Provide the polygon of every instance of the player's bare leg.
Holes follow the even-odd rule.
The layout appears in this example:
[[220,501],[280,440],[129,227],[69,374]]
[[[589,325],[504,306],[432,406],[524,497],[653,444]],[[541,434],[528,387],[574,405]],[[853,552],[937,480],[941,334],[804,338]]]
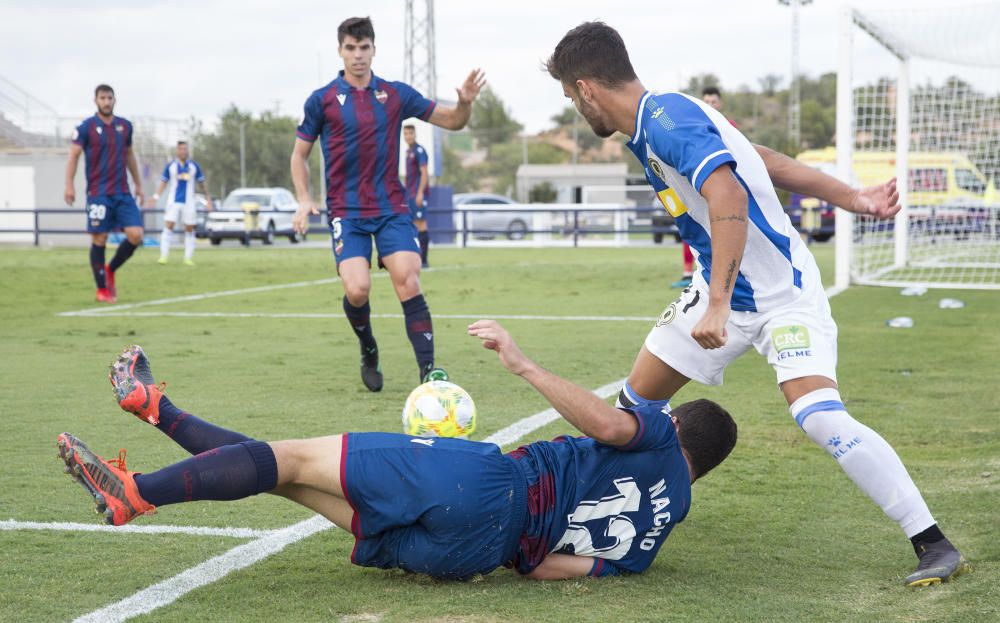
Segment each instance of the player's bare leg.
[[403,310],[407,335],[411,342],[418,365],[420,382],[431,380],[447,380],[447,373],[434,365],[433,327],[430,311],[421,292],[420,279],[421,259],[418,253],[410,251],[399,251],[382,257],[383,263],[388,271]]
[[921,495],[895,451],[879,434],[852,418],[841,400],[836,381],[822,376],[808,376],[782,382],[781,389],[798,424],[812,441],[829,452],[849,477],[892,519],[898,523],[912,543],[920,561],[915,572],[905,579],[907,586],[923,586],[950,580],[969,569],[959,552],[942,534]]
[[160,247],[160,257],[157,262],[162,265],[167,264],[173,233],[173,229],[175,225],[175,221],[165,221],[163,231],[161,232]]
[[[634,403],[639,401],[650,402],[667,401],[681,389],[690,379],[650,353],[644,345],[638,353],[626,383],[627,387],[620,396],[625,398]],[[627,396],[628,390],[632,390],[632,397]]]
[[370,391],[377,392],[382,389],[383,381],[377,346],[370,323],[370,314],[369,295],[371,287],[370,265],[368,259],[363,257],[350,257],[338,263],[338,272],[342,280],[344,290],[343,309],[359,341],[361,353],[361,377],[364,384]]

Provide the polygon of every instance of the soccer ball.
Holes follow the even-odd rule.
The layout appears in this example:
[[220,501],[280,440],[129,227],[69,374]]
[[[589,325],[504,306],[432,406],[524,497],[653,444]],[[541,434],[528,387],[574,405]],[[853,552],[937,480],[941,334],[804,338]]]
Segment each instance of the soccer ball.
[[469,394],[459,386],[446,381],[430,381],[415,388],[410,394],[405,403],[402,414],[403,429],[406,434],[417,436],[466,437],[475,430],[476,420],[476,408]]

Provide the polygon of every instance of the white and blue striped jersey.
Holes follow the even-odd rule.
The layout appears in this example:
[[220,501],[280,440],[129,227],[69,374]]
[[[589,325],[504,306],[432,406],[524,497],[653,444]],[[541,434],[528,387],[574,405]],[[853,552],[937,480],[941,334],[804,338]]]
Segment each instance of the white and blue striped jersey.
[[182,164],[177,158],[167,164],[162,175],[162,181],[169,183],[166,195],[168,203],[175,203],[185,205],[193,205],[195,200],[195,188],[196,182],[204,182],[205,178],[201,168],[196,161],[189,159]]
[[782,208],[763,162],[753,146],[722,114],[697,99],[675,92],[656,94],[647,91],[639,102],[633,137],[627,145],[643,165],[647,179],[668,212],[674,216],[680,237],[691,246],[701,268],[700,275],[708,285],[712,266],[711,232],[707,201],[700,193],[703,183],[718,167],[729,165],[748,194],[748,235],[731,302],[732,309],[738,311],[766,311],[795,300],[801,292],[803,275],[814,260]]

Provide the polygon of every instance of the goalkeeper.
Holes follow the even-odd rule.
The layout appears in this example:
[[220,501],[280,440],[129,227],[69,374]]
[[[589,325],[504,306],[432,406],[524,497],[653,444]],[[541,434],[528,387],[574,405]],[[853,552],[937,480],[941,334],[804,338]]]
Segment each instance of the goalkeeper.
[[414,437],[387,433],[353,433],[310,439],[267,443],[218,427],[177,408],[155,383],[142,348],[130,346],[113,362],[110,376],[121,407],[160,429],[194,456],[160,470],[141,474],[127,471],[123,457],[106,462],[68,432],[59,435],[57,443],[68,470],[93,497],[110,524],[122,525],[163,505],[202,500],[234,500],[270,491],[318,512],[355,536],[351,562],[363,566],[405,569],[439,578],[464,580],[505,565],[534,580],[641,573],[651,564],[671,529],[688,515],[691,499],[690,485],[724,460],[736,443],[736,424],[725,410],[709,400],[692,401],[674,409],[614,408],[595,395],[546,370],[524,355],[506,330],[494,321],[482,320],[471,325],[468,332],[497,353],[505,369],[525,379],[551,403],[567,421],[587,436],[535,442],[502,455],[497,445],[459,439]]

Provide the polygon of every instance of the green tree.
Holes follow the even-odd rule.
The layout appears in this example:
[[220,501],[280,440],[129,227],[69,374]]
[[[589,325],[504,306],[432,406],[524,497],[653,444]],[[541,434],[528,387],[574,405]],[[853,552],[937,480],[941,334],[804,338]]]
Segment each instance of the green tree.
[[550,182],[546,181],[535,185],[530,190],[528,200],[531,203],[553,203],[556,201],[558,194],[556,190]]
[[574,122],[578,114],[576,108],[573,106],[567,106],[559,113],[550,118],[555,125],[556,129],[557,129],[567,126],[571,126]]
[[[221,114],[217,128],[214,132],[200,131],[195,139],[200,164],[205,168],[213,190],[218,189],[229,191],[240,186],[240,126],[244,127],[246,184],[250,186],[279,186],[292,189],[289,161],[295,139],[296,119],[266,111],[255,118],[250,112],[240,110],[233,104]],[[313,197],[318,198],[320,149],[315,149],[309,165]]]
[[471,116],[468,126],[472,131],[480,145],[488,147],[494,144],[507,142],[514,138],[524,127],[512,117],[506,106],[496,93],[488,86],[480,94],[473,104]]
[[702,89],[709,87],[716,87],[722,90],[720,81],[718,77],[711,73],[704,73],[689,78],[688,85],[683,91],[695,97],[700,98],[702,94]]

